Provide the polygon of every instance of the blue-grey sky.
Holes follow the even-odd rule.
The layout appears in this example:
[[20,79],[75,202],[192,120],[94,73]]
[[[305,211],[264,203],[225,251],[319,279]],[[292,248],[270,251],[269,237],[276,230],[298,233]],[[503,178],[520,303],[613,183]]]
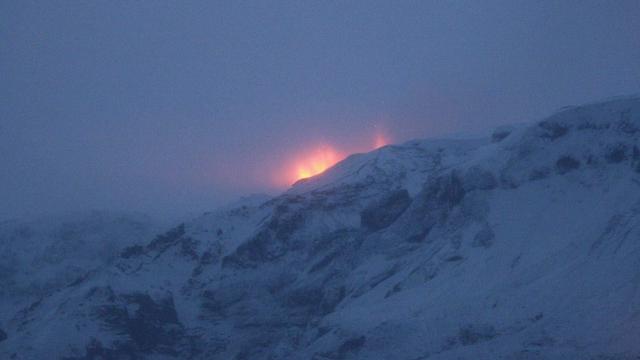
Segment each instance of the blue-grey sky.
[[640,1],[556,1],[199,1],[1,1],[0,9],[0,217],[30,213],[93,209],[137,210],[167,214],[208,209],[244,193],[283,190],[273,179],[297,154],[327,143],[343,152],[367,150],[373,135],[381,131],[394,142],[461,132],[482,132],[501,124],[535,120],[562,106],[640,92]]

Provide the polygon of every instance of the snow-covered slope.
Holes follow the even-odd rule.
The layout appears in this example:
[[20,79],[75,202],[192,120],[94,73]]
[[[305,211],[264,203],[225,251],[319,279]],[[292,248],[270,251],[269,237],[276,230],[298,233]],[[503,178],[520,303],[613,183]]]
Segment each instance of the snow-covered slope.
[[158,232],[161,227],[149,217],[138,214],[123,214],[96,211],[88,213],[78,213],[53,216],[43,216],[29,220],[18,219],[0,222],[0,301],[5,311],[0,312],[0,323],[6,322],[13,313],[10,309],[24,307],[25,303],[29,303],[85,277],[88,273],[110,264],[117,258],[121,249],[136,241],[153,238],[154,233]]
[[180,225],[153,240],[126,247],[112,265],[93,272],[66,287],[48,293],[9,316],[0,325],[7,337],[0,344],[0,357],[23,359],[56,358],[79,359],[473,359],[637,359],[640,354],[640,98],[626,98],[567,109],[531,126],[498,129],[490,139],[421,141],[385,147],[367,154],[354,155],[319,176],[298,183],[282,195],[262,202],[249,202],[211,213]]

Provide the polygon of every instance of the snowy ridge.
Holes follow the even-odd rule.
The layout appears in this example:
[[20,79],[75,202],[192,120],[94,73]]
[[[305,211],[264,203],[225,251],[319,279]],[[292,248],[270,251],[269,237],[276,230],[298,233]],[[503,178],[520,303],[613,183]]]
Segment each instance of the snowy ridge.
[[279,197],[249,201],[196,218],[152,239],[127,243],[113,264],[99,268],[70,285],[49,292],[18,310],[5,305],[0,344],[0,357],[20,359],[52,358],[83,359],[629,359],[640,357],[640,287],[640,97],[630,97],[565,109],[544,120],[524,127],[497,129],[489,139],[413,141],[350,157],[319,176],[299,182]]

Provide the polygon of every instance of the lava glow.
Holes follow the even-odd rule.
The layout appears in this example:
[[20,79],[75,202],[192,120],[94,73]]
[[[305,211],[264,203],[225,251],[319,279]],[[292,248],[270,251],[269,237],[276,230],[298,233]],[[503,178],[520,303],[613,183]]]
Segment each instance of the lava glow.
[[383,133],[377,133],[375,137],[374,149],[377,149],[384,146],[388,145],[390,142],[387,138]]
[[344,158],[344,155],[343,155],[333,148],[329,146],[323,146],[304,156],[299,159],[295,168],[294,182],[304,178],[308,178],[321,173]]
[[342,147],[340,149],[336,146],[324,144],[313,147],[307,151],[303,151],[292,154],[288,161],[283,164],[282,170],[274,173],[274,183],[279,187],[288,186],[300,180],[312,177],[321,173],[344,159],[349,153],[368,151],[382,147],[390,143],[389,138],[379,130],[371,139],[368,145],[362,146],[364,144],[346,148]]

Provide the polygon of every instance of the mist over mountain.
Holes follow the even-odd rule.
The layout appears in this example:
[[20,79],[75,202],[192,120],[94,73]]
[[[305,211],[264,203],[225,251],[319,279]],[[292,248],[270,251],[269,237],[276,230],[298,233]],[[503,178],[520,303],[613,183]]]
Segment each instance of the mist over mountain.
[[640,97],[635,96],[566,108],[543,120],[525,125],[499,127],[487,138],[415,140],[348,157],[320,175],[299,181],[282,194],[273,197],[251,196],[229,206],[163,229],[145,217],[102,213],[61,220],[18,220],[0,223],[0,358],[12,359],[466,359],[638,359],[640,351]]
[[[394,1],[386,0],[318,1],[283,0],[271,1],[114,1],[0,0],[0,219],[73,211],[107,210],[118,213],[136,211],[165,218],[206,212],[249,193],[281,194],[295,181],[288,173],[325,145],[340,159],[349,154],[372,150],[378,136],[396,145],[417,138],[447,137],[451,134],[486,133],[504,124],[537,121],[563,106],[577,105],[615,95],[640,93],[640,0],[519,0]],[[297,171],[306,177],[317,171]]]

